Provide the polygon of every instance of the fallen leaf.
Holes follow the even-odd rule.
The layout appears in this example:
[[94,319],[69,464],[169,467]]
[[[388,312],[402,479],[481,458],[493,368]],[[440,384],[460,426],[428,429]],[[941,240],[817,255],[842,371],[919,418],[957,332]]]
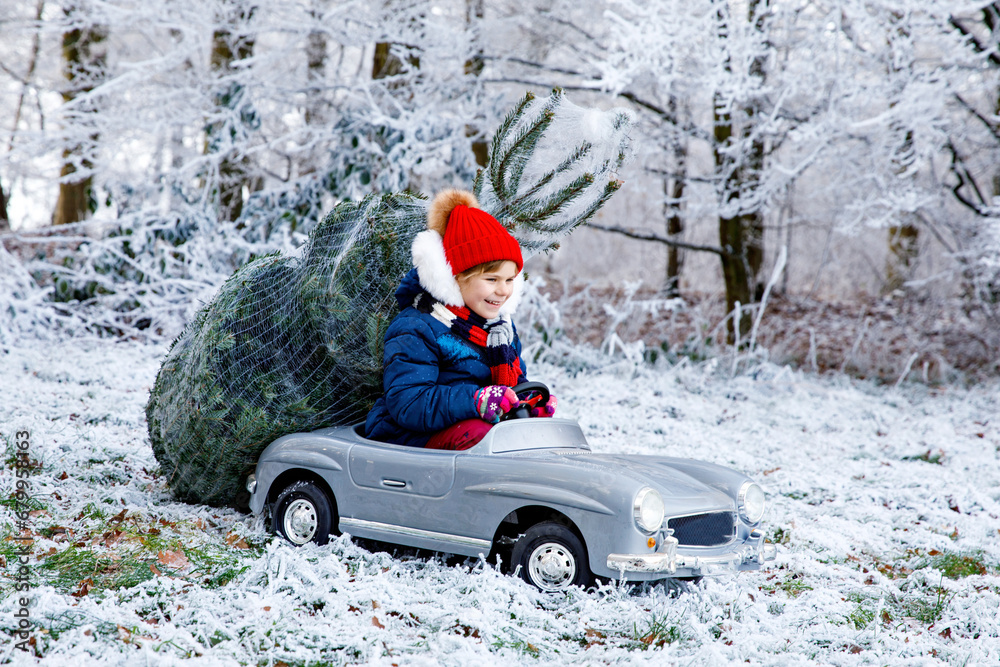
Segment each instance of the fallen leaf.
[[230,532],[225,539],[227,545],[239,549],[249,549],[250,547],[243,537],[234,532]]
[[378,620],[378,618],[373,616],[372,619],[372,625],[378,628],[383,629],[384,629],[385,626]]
[[80,582],[78,589],[72,593],[72,596],[80,598],[86,596],[94,588],[92,579],[88,578]]
[[149,566],[150,569],[153,574],[158,576],[162,576],[162,572],[152,563],[150,563]]
[[127,509],[123,509],[122,511],[110,519],[108,523],[118,523],[123,522],[127,514]]
[[190,567],[190,562],[185,554],[181,549],[174,551],[160,551],[157,559],[159,563],[169,568],[180,571]]
[[604,640],[606,637],[605,633],[599,631],[588,627],[585,631],[585,637],[589,640],[586,644],[586,649],[596,645],[604,645]]
[[102,536],[102,542],[107,546],[112,546],[120,540],[123,534],[123,531],[116,529],[115,530],[106,532]]

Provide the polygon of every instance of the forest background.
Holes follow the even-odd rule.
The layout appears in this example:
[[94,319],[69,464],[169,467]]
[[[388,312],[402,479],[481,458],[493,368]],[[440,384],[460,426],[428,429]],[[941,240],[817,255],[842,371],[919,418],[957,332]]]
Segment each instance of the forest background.
[[[2,664],[367,664],[522,664],[994,665],[998,663],[1000,379],[1000,3],[966,0],[553,0],[543,2],[304,0],[0,0],[0,434],[7,443],[0,490],[0,633],[14,637],[30,622],[30,644],[0,643]],[[469,187],[504,116],[528,90],[543,98],[557,85],[580,111],[566,147],[602,129],[596,109],[625,108],[632,118],[631,159],[617,174],[622,188],[554,253],[533,257],[517,322],[532,370],[560,395],[560,415],[579,421],[596,453],[693,457],[747,472],[768,490],[767,537],[779,547],[774,567],[677,589],[672,583],[542,595],[481,561],[385,552],[342,536],[325,546],[292,549],[270,535],[265,518],[176,500],[151,447],[146,408],[171,343],[239,266],[273,252],[297,258],[310,233],[337,202],[377,193]],[[27,460],[31,497],[19,495],[23,458]],[[30,605],[14,594],[25,576],[31,585]],[[20,544],[28,536],[34,549],[25,572]]]
[[271,251],[294,252],[334,202],[375,192],[413,191],[430,194],[445,186],[467,187],[488,155],[490,137],[509,107],[528,90],[543,95],[558,86],[581,107],[628,107],[635,114],[632,161],[619,175],[624,186],[607,206],[557,252],[531,259],[527,269],[553,309],[527,315],[540,332],[653,357],[703,357],[731,345],[809,370],[838,370],[891,382],[972,380],[997,373],[1000,344],[1000,3],[956,0],[547,0],[543,2],[187,0],[0,0],[0,266],[0,340],[88,331],[116,337],[171,340],[239,265]]

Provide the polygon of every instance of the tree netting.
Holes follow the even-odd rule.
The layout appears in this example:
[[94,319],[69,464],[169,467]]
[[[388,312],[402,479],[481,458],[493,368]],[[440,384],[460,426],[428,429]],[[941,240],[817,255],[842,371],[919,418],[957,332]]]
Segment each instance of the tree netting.
[[[276,254],[257,258],[237,270],[174,342],[158,373],[146,410],[152,449],[176,498],[213,505],[243,505],[246,494],[242,487],[264,447],[281,435],[360,421],[381,394],[382,348],[385,330],[397,312],[394,290],[411,266],[410,246],[414,235],[425,228],[426,198],[407,194],[370,195],[359,202],[343,201],[315,227],[300,258]],[[529,94],[507,116],[494,136],[489,163],[473,184],[481,206],[510,229],[528,255],[555,247],[559,240],[595,213],[620,186],[615,177],[627,154],[631,115],[621,109],[603,112],[578,108],[557,92],[540,100]]]

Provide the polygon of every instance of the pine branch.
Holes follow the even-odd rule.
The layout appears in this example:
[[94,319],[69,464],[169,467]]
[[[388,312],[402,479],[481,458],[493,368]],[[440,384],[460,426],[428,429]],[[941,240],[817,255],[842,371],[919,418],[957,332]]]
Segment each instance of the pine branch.
[[561,94],[555,90],[534,121],[517,132],[508,145],[505,137],[498,137],[499,141],[494,143],[501,145],[507,144],[499,160],[491,160],[493,187],[494,191],[506,209],[515,195],[524,169],[539,141],[555,117],[554,108],[560,102]]
[[528,190],[521,196],[516,199],[512,204],[513,207],[518,207],[523,205],[530,199],[536,196],[541,189],[547,185],[554,179],[556,175],[567,171],[576,163],[585,157],[593,149],[593,144],[586,142],[577,147],[574,152],[554,169],[545,174]]
[[565,224],[555,228],[545,224],[546,220],[562,210],[571,203],[595,181],[591,173],[584,173],[562,189],[530,207],[515,213],[514,218],[528,228],[541,232],[549,232],[560,233],[566,231],[567,226],[574,226],[578,222],[573,219],[568,220]]

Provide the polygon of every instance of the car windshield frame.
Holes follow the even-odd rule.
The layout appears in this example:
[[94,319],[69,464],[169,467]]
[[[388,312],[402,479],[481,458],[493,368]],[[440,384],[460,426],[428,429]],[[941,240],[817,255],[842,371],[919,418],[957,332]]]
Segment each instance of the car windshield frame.
[[478,450],[496,454],[504,454],[528,451],[562,449],[592,451],[578,422],[573,420],[552,418],[512,419],[501,423],[490,430],[481,442],[468,451]]

